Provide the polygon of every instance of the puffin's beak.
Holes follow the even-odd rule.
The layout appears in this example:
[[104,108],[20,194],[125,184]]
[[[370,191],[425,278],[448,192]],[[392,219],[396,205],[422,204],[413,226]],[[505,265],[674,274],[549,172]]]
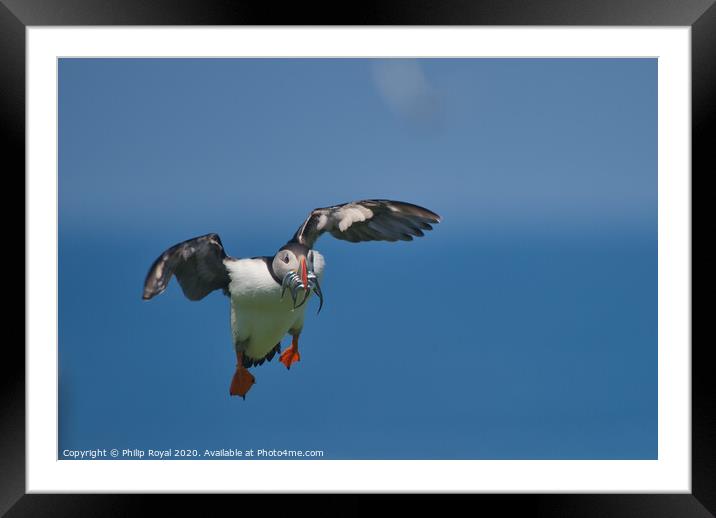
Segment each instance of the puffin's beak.
[[305,257],[301,257],[300,260],[300,272],[301,280],[306,291],[309,291],[309,287],[307,271],[306,261]]
[[[287,288],[289,289],[292,297],[294,310],[302,306],[308,299],[312,289],[320,299],[319,313],[323,305],[323,296],[318,279],[314,271],[308,271],[306,256],[299,256],[299,266],[297,269],[288,271],[283,278],[281,285],[281,297],[282,299]],[[297,291],[302,288],[305,290],[303,300],[297,304]]]

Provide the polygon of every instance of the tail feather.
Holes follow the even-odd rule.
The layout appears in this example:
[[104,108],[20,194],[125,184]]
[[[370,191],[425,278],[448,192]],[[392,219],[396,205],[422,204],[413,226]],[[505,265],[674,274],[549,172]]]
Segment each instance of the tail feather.
[[275,355],[281,351],[281,346],[280,342],[273,348],[262,358],[257,359],[249,357],[245,352],[243,358],[243,365],[246,369],[254,366],[258,366],[262,365],[266,361],[271,361]]

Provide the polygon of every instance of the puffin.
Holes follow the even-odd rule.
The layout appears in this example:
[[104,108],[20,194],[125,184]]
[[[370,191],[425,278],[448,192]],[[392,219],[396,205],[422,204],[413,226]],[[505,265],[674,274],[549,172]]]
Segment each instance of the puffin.
[[[353,243],[369,241],[408,241],[422,236],[441,220],[440,216],[428,209],[411,203],[382,199],[368,199],[313,209],[288,242],[272,256],[237,258],[227,255],[218,234],[212,233],[186,240],[167,249],[153,262],[145,278],[142,299],[149,300],[165,291],[171,279],[175,277],[185,296],[192,301],[201,300],[213,291],[220,290],[230,299],[230,323],[237,363],[228,394],[244,398],[255,382],[255,377],[248,369],[270,361],[277,353],[281,363],[288,369],[301,359],[299,351],[299,338],[304,326],[304,316],[309,298],[314,294],[319,298],[318,314],[323,306],[324,298],[320,283],[326,266],[324,258],[314,247],[319,237],[327,232],[335,238]],[[281,353],[281,341],[287,333],[292,338],[290,346]]]

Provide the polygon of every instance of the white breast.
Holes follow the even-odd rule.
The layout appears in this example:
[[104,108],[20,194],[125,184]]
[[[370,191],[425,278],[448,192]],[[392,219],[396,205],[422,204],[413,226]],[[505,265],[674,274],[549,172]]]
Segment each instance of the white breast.
[[[303,326],[304,315],[309,301],[294,311],[292,299],[288,291],[281,298],[281,287],[273,278],[264,259],[240,259],[225,261],[231,280],[229,287],[231,298],[231,322],[234,342],[243,344],[248,355],[253,358],[262,358],[291,330],[299,331]],[[323,256],[314,251],[314,271],[321,280],[324,264]]]

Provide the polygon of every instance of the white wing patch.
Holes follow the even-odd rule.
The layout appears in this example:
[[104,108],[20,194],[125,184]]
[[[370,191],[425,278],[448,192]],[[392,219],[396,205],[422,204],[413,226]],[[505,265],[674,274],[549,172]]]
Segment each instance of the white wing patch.
[[319,220],[317,224],[317,228],[319,231],[324,229],[328,221],[328,218],[326,214],[321,214],[319,218]]
[[373,217],[373,212],[369,208],[359,205],[349,205],[340,210],[338,215],[340,219],[338,227],[341,232],[345,232],[353,223],[362,222]]

